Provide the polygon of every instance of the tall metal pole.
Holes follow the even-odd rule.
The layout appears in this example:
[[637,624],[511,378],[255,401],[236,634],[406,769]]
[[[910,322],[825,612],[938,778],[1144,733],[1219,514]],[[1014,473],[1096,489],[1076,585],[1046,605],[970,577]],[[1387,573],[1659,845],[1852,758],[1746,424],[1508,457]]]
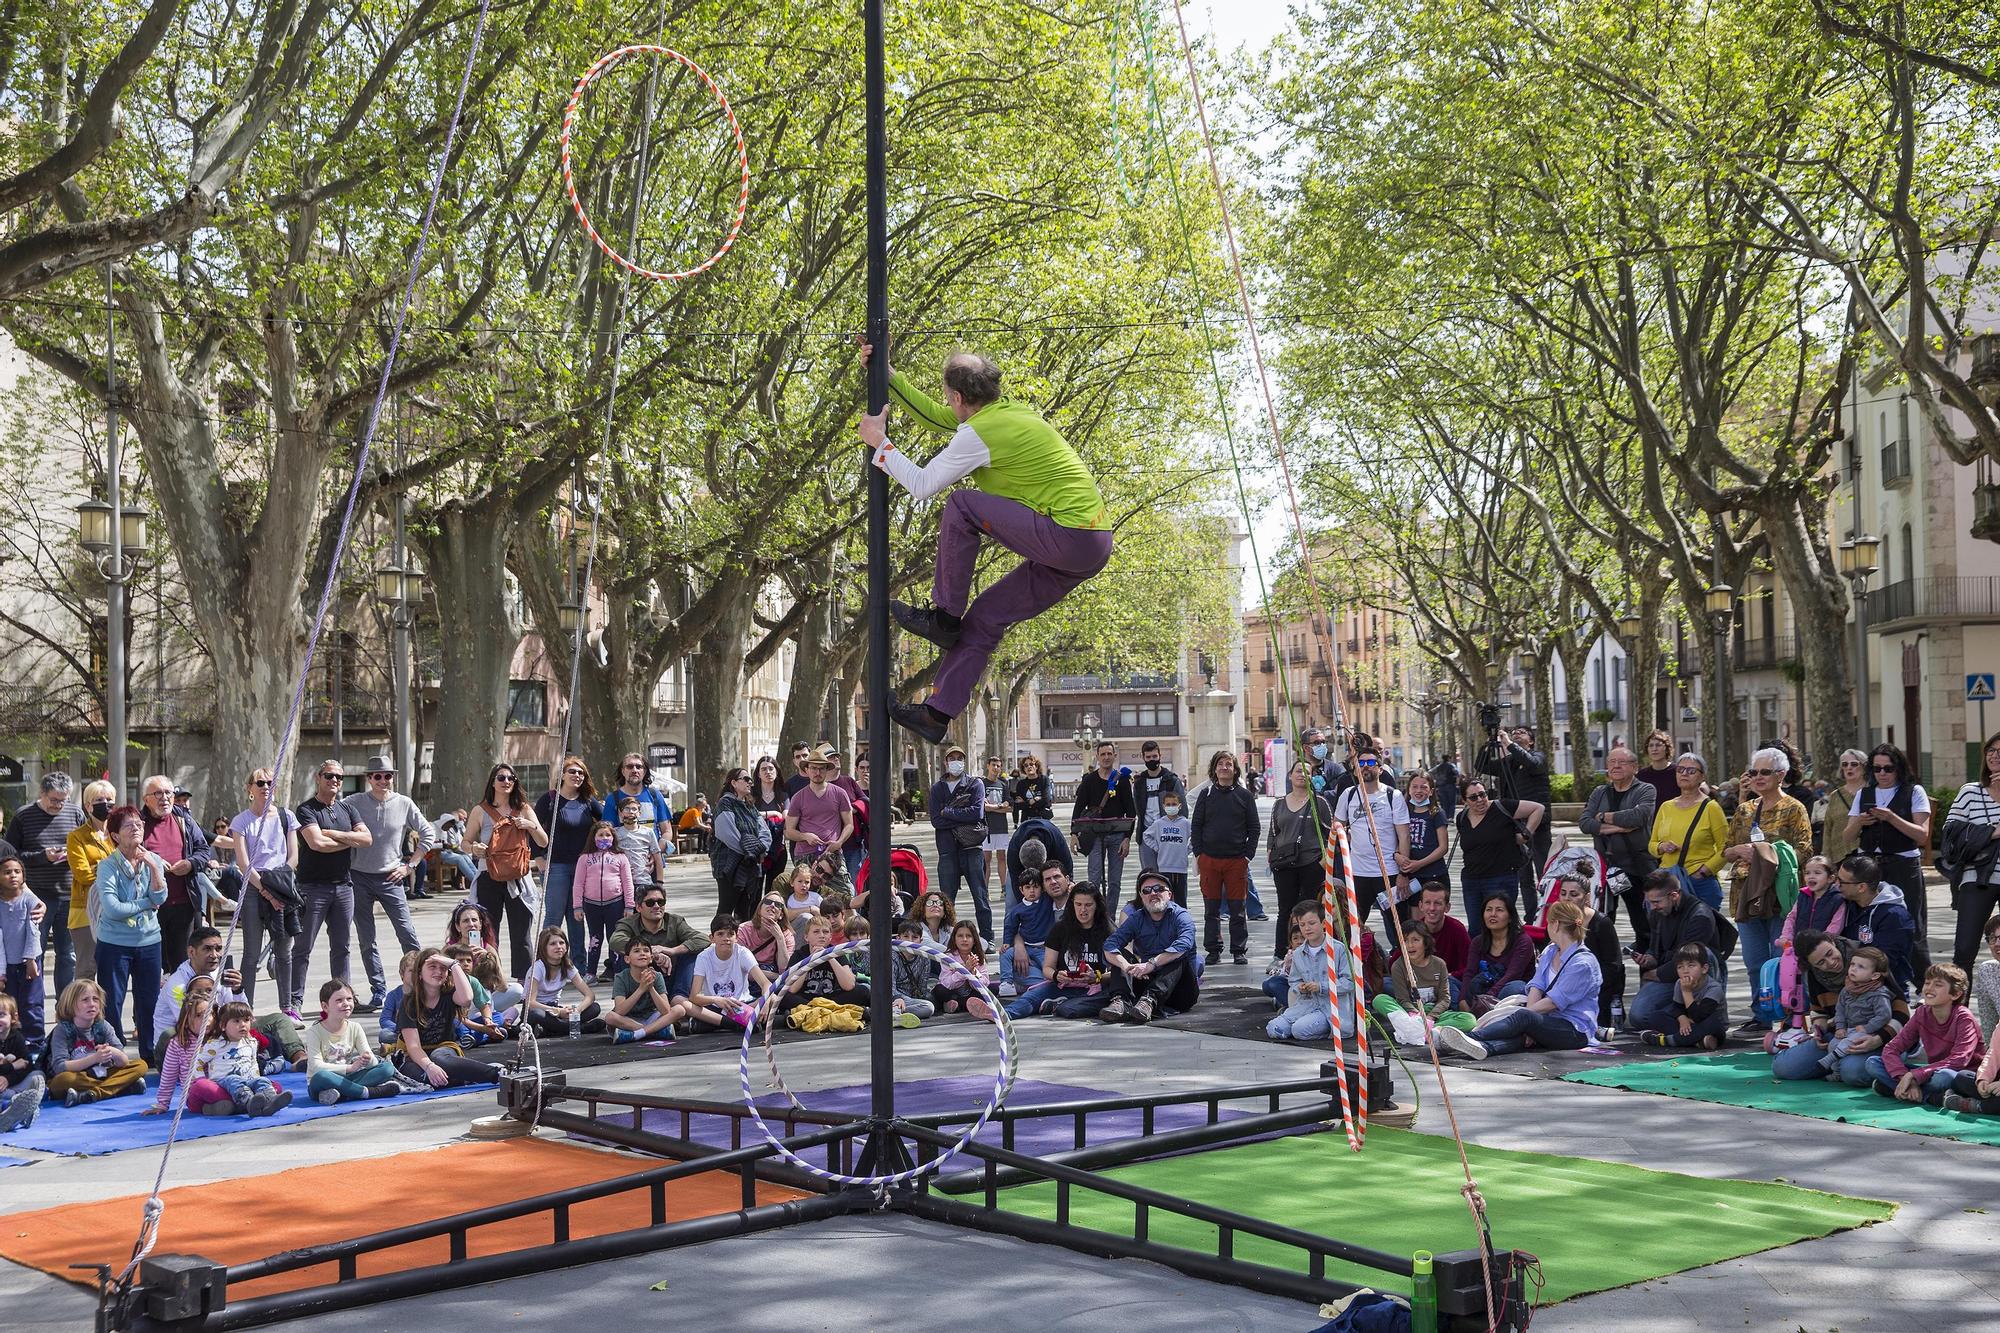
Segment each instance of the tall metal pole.
[[[405,494],[399,491],[394,504],[392,564],[400,572],[400,595],[390,607],[392,632],[391,663],[393,702],[392,759],[404,781],[414,788],[417,779],[414,773],[411,660],[412,589],[416,586],[407,569],[406,519],[407,503]],[[406,461],[408,443],[399,403],[394,464],[400,473]]]
[[107,316],[105,345],[107,434],[106,453],[107,500],[110,510],[109,559],[104,573],[107,589],[106,664],[107,671],[106,716],[108,777],[121,803],[127,799],[127,749],[125,643],[126,568],[122,540],[121,460],[115,372],[115,278],[111,264],[106,265]]
[[1870,666],[1868,658],[1867,621],[1868,617],[1867,586],[1868,574],[1859,574],[1852,579],[1855,607],[1855,639],[1858,685],[1857,693],[1860,746],[1864,750],[1871,747],[1871,697]]
[[[888,478],[883,471],[864,462],[867,475],[868,558],[868,642],[869,746],[871,758],[868,883],[871,977],[871,1116],[881,1123],[895,1116],[894,1089],[892,977],[890,839],[894,765],[888,701],[890,683]],[[888,400],[890,360],[887,256],[885,85],[885,46],[883,0],[863,0],[865,51],[866,174],[867,201],[866,336],[873,348],[865,396],[870,414],[884,409]],[[870,1146],[876,1172],[901,1169],[884,1158],[901,1156],[900,1140],[879,1129]]]

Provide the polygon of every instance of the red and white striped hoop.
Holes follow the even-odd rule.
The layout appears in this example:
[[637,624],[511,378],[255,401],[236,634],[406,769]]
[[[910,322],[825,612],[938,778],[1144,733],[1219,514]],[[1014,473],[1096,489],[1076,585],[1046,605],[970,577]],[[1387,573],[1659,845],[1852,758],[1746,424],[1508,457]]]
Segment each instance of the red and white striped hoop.
[[[708,270],[728,253],[739,235],[747,209],[751,176],[744,136],[732,106],[712,77],[697,62],[677,51],[660,45],[636,44],[615,49],[598,59],[579,79],[565,108],[559,140],[561,173],[567,197],[586,234],[606,256],[632,274],[658,281],[679,281]],[[648,269],[621,254],[601,235],[588,216],[577,189],[572,166],[571,141],[575,121],[588,89],[600,76],[627,59],[642,54],[674,59],[698,76],[717,101],[728,122],[735,143],[741,174],[739,195],[729,231],[718,248],[698,264],[675,272]]]

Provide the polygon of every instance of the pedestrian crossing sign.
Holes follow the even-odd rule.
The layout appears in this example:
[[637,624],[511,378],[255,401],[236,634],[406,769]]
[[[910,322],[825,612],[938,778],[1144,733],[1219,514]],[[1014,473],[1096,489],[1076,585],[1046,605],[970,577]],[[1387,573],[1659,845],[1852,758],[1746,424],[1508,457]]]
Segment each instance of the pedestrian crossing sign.
[[1965,698],[1969,702],[1986,702],[1995,700],[1995,673],[1966,674]]

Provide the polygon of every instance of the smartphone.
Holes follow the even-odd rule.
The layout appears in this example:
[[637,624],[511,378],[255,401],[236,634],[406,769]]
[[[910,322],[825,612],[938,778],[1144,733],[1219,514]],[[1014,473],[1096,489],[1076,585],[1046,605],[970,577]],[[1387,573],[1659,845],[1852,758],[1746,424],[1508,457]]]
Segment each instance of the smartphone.
[[235,970],[236,965],[233,955],[225,955],[222,964],[222,970],[226,972]]

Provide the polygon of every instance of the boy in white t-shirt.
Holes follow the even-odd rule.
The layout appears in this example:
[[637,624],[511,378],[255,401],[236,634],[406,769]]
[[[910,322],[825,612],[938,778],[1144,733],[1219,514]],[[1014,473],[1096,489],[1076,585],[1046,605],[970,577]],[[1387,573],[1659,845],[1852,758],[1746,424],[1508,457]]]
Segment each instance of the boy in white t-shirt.
[[754,1016],[753,984],[758,995],[769,991],[770,981],[750,954],[736,943],[737,920],[732,914],[722,913],[712,919],[710,933],[711,945],[697,956],[693,964],[693,979],[689,1002],[692,1006],[691,1020],[708,1028],[748,1027]]

